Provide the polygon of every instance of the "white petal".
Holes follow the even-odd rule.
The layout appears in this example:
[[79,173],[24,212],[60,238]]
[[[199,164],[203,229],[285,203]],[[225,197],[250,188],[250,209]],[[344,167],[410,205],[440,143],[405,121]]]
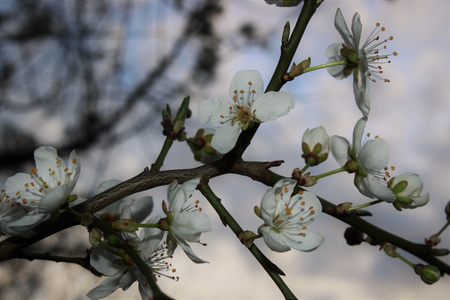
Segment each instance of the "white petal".
[[341,36],[344,40],[346,45],[351,47],[356,50],[357,48],[352,36],[348,28],[344,18],[340,10],[340,8],[338,8],[335,15],[335,22],[334,20],[335,27],[340,34]]
[[12,222],[8,223],[8,226],[13,230],[19,232],[27,232],[32,233],[31,229],[41,223],[47,219],[48,214],[44,213],[38,213],[37,211],[33,211],[28,213],[21,218]]
[[353,146],[356,150],[356,154],[357,152],[359,154],[361,150],[362,136],[363,136],[366,125],[368,118],[365,116],[358,120],[356,124],[355,125],[353,133]]
[[146,279],[145,278],[140,280],[139,281],[139,291],[142,299],[153,299],[154,296],[152,291]]
[[282,238],[282,234],[279,232],[274,230],[268,226],[265,226],[261,228],[263,238],[267,246],[272,250],[278,252],[285,252],[290,250],[290,247],[286,246],[283,241]]
[[42,146],[34,151],[34,156],[36,167],[38,171],[40,176],[42,176],[43,180],[49,182],[50,180],[48,169],[51,169],[55,171],[58,169],[57,165],[57,161],[61,161],[61,165],[65,163],[58,157],[56,149],[52,147],[48,146]]
[[95,268],[99,272],[103,274],[108,276],[112,276],[122,272],[126,268],[120,268],[116,266],[113,262],[119,258],[101,246],[96,246],[92,252],[90,258],[90,262],[91,266]]
[[[70,174],[68,182],[70,187],[69,189],[71,192],[74,188],[76,183],[79,178],[80,173],[81,169],[81,165],[74,149],[70,154],[69,158],[68,167],[68,172],[70,172]],[[63,175],[67,177],[67,173]]]
[[353,49],[359,49],[360,40],[361,36],[362,26],[359,13],[355,13],[352,19],[352,26],[353,40],[355,44],[355,48]]
[[122,278],[121,278],[119,283],[120,287],[124,290],[127,290],[137,279],[141,275],[140,271],[137,266],[133,265],[135,266],[130,267],[127,272],[123,274]]
[[38,212],[43,213],[51,213],[56,210],[60,208],[60,206],[64,203],[70,192],[68,189],[69,188],[67,184],[59,186],[58,186],[48,192],[40,201],[38,205]]
[[349,144],[348,140],[343,137],[338,136],[334,135],[335,136],[332,136],[330,140],[331,146],[331,151],[333,156],[336,160],[340,166],[344,166],[347,162],[347,161],[351,159],[349,155],[348,154],[348,149],[350,146],[350,142]]
[[214,99],[211,99],[203,101],[199,104],[197,117],[200,122],[204,124],[209,123],[215,127],[220,127],[225,126],[223,122],[227,119],[225,119],[220,116],[229,116],[230,112],[230,108],[233,104],[224,98],[218,98]]
[[377,172],[381,170],[386,167],[389,161],[388,145],[384,139],[380,138],[375,138],[375,139],[367,141],[363,146],[358,156],[360,165],[367,171],[372,174]]
[[107,180],[102,182],[97,189],[97,194],[99,194],[121,183],[121,181],[117,180]]
[[224,154],[230,151],[236,144],[237,140],[239,136],[240,128],[241,126],[239,122],[236,122],[231,126],[228,125],[217,129],[212,139],[211,144],[217,151]]
[[[20,192],[20,198],[28,201],[20,203],[26,207],[33,208],[37,206],[43,195],[38,192],[39,187],[33,188],[30,183],[32,182],[37,186],[33,178],[29,174],[23,173],[18,173],[13,176],[8,178],[5,184],[5,192],[12,200],[18,196],[17,192]],[[25,188],[25,184],[29,184],[29,188]]]
[[143,228],[140,234],[144,236],[140,245],[140,248],[143,258],[147,258],[150,257],[157,248],[159,245],[164,235],[164,231],[160,230],[156,228]]
[[255,91],[254,97],[256,98],[260,97],[263,93],[263,81],[259,72],[255,70],[243,70],[236,73],[232,80],[229,91],[231,99],[235,95],[234,91],[238,91],[243,90],[247,93],[249,89],[249,82],[252,82],[251,89]]
[[185,182],[181,185],[175,180],[170,184],[167,190],[167,197],[169,204],[169,210],[175,214],[176,218],[182,210],[184,204],[190,196],[194,191],[200,181],[200,178],[196,178]]
[[183,240],[176,237],[175,236],[176,243],[181,246],[181,247],[189,258],[194,262],[197,263],[208,263],[208,261],[206,261],[200,258],[196,255],[188,244]]
[[[306,229],[301,231],[294,234],[287,234],[287,232],[283,232],[282,239],[286,246],[297,250],[306,252],[311,251],[315,249],[321,245],[324,240],[323,236],[310,230]],[[299,235],[300,232],[303,235]]]
[[[284,209],[284,204],[288,202],[293,190],[297,183],[296,181],[288,178],[283,178],[276,183],[273,187],[268,189],[264,195],[261,201],[261,215],[266,225],[273,226],[273,222],[274,218],[277,213],[277,207],[281,205]],[[277,199],[275,197],[275,193],[280,199],[278,200],[284,203],[277,203]],[[278,196],[283,192],[283,197]],[[285,186],[287,189],[287,193],[284,189]]]
[[430,195],[429,197],[429,193],[426,193],[426,194],[415,197],[411,197],[413,200],[414,201],[410,204],[405,204],[399,203],[399,205],[403,208],[414,208],[426,205],[429,201]]
[[406,174],[402,174],[394,177],[391,181],[392,186],[394,186],[400,182],[404,181],[408,182],[406,187],[403,191],[399,193],[399,195],[408,197],[409,196],[419,196],[423,188],[423,182],[422,182],[417,174],[407,173]]
[[116,276],[110,277],[107,278],[96,287],[87,293],[89,294],[85,295],[91,299],[100,299],[104,298],[112,293],[120,287],[119,283],[121,278],[122,278],[122,274],[117,274]]
[[316,144],[320,143],[321,145],[322,143],[322,149],[321,153],[324,153],[329,152],[330,144],[330,138],[326,132],[324,127],[323,126],[319,126],[314,128],[310,130],[309,127],[304,133],[302,139],[302,143],[306,143],[310,148],[312,150]]
[[[340,50],[342,47],[342,43],[336,43],[328,46],[325,53],[328,58],[328,63],[342,60],[345,58],[341,55]],[[343,71],[344,71],[345,65],[340,65],[336,66],[328,67],[327,70],[331,76],[332,75],[335,78],[340,80],[349,76],[350,75],[345,75]]]
[[151,213],[153,209],[153,201],[152,197],[148,196],[146,196],[135,200],[129,205],[131,210],[131,218],[137,222],[139,223],[144,221]]
[[353,86],[353,90],[355,97],[355,99],[357,106],[363,114],[364,116],[368,116],[370,111],[370,86],[369,79],[363,74],[357,77],[359,78],[358,80],[355,76],[354,79]]
[[372,175],[373,174],[369,174],[365,177],[354,175],[359,177],[358,183],[357,187],[362,194],[370,198],[374,198],[386,201],[387,202],[394,202],[396,199],[396,197],[392,191],[388,188],[387,184],[383,182],[378,178]]
[[199,212],[187,211],[183,211],[174,221],[171,226],[172,233],[177,236],[181,238],[190,242],[198,242],[200,236],[202,232],[208,232],[212,231],[211,223],[209,217],[205,214]]
[[285,92],[268,92],[257,98],[251,107],[252,112],[255,112],[255,116],[262,122],[267,121],[274,120],[281,116],[286,115],[295,105],[295,101],[294,97],[291,93]]
[[292,217],[288,222],[295,224],[295,227],[301,227],[299,225],[309,225],[319,214],[322,210],[322,206],[320,201],[315,194],[307,191],[304,191],[301,195],[299,194],[293,196],[290,202],[295,201],[295,204],[292,209],[291,213]]

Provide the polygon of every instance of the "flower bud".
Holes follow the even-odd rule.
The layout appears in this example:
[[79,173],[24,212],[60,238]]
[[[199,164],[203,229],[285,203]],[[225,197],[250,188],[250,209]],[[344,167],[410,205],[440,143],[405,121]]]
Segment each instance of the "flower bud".
[[111,224],[112,229],[115,230],[129,232],[135,232],[139,228],[135,221],[131,219],[122,219],[116,221]]
[[257,235],[254,232],[246,230],[238,234],[238,237],[242,244],[243,244],[248,248],[250,248],[252,246],[254,239]]
[[100,233],[96,228],[92,228],[89,232],[89,243],[94,247],[96,247],[101,239],[102,235]]
[[255,214],[260,218],[262,219],[261,212],[261,210],[259,206],[255,206],[254,209]]
[[286,46],[289,40],[290,32],[290,25],[289,21],[287,21],[284,27],[282,35],[282,46]]
[[216,130],[208,128],[204,129],[199,129],[194,137],[185,139],[194,155],[195,160],[205,163],[210,163],[219,159],[223,155],[210,145],[215,131]]
[[395,258],[397,257],[396,247],[393,245],[385,243],[386,244],[383,244],[382,248],[388,256]]
[[345,203],[338,204],[335,209],[336,212],[339,216],[339,214],[343,214],[347,213],[347,210],[353,206],[352,202],[343,202]]
[[310,172],[307,173],[302,175],[302,176],[298,181],[300,186],[310,187],[316,184],[317,183],[317,179],[315,176],[311,176]]
[[440,272],[438,268],[433,265],[429,265],[417,264],[414,269],[416,274],[418,274],[421,278],[423,282],[430,285],[439,281],[440,277]]
[[330,138],[323,127],[322,126],[311,129],[313,130],[307,129],[305,132],[302,139],[302,149],[303,151],[302,158],[304,158],[307,165],[312,166],[318,165],[327,159],[330,149]]
[[290,80],[293,80],[293,78],[297,77],[303,74],[305,69],[309,68],[311,64],[311,58],[309,58],[304,60],[299,64],[298,65],[294,62],[288,74],[288,77],[292,79]]
[[82,217],[80,219],[80,224],[83,226],[87,227],[93,223],[94,221],[94,217],[90,214],[86,212],[84,213],[82,213]]
[[401,209],[402,208],[415,208],[427,204],[429,200],[429,194],[421,195],[423,187],[423,183],[416,174],[407,173],[392,178],[389,182],[388,186],[395,195],[396,196],[396,200],[393,205]]
[[347,227],[344,233],[344,237],[348,245],[351,246],[357,245],[361,244],[364,240],[364,233],[361,231],[353,227]]
[[441,240],[437,234],[432,235],[429,239],[427,238],[425,238],[425,242],[427,246],[432,247],[436,246],[437,245],[441,242]]
[[125,241],[120,238],[120,237],[115,234],[111,234],[107,236],[106,235],[106,240],[107,240],[109,245],[114,247],[121,248],[125,247]]

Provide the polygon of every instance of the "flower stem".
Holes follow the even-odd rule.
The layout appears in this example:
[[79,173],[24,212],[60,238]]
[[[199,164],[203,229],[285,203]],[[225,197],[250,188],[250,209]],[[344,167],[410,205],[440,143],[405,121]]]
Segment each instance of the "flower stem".
[[94,216],[94,223],[91,225],[98,228],[106,235],[113,235],[119,240],[123,241],[123,250],[126,252],[136,265],[147,281],[154,294],[154,299],[173,299],[161,291],[157,285],[152,271],[146,264],[142,259],[136,250],[132,245],[128,243],[118,234],[113,230],[110,224]]
[[[296,299],[295,295],[292,292],[280,276],[280,274],[284,275],[284,273],[263,254],[255,244],[252,244],[248,249],[258,261],[266,271],[278,287],[283,294],[286,299]],[[208,184],[200,184],[199,189],[202,193],[207,199],[216,211],[224,224],[229,226],[232,231],[238,236],[243,230],[237,222],[222,204],[220,199],[216,196],[209,186]]]
[[314,177],[317,179],[323,178],[328,176],[342,172],[346,172],[347,170],[348,169],[344,166],[342,167],[328,172],[322,173],[324,174],[315,175]]
[[443,230],[444,232],[446,228],[450,225],[450,221],[446,221],[448,222],[443,226],[443,228],[435,235],[438,236],[441,234],[442,234]]
[[348,60],[344,59],[339,61],[327,63],[311,67],[307,68],[303,70],[302,74],[320,69],[325,68],[331,67],[333,66],[346,65]]
[[301,174],[305,174],[304,173],[310,166],[309,165],[305,165],[305,167],[303,167],[303,168],[300,172]]
[[354,210],[355,210],[363,208],[376,204],[383,202],[383,200],[378,200],[378,199],[361,205],[350,207],[352,208],[347,209],[347,212]]
[[414,269],[415,268],[415,264],[411,262],[407,259],[401,255],[397,252],[396,251],[396,256],[404,262],[410,266]]
[[[301,11],[291,35],[287,43],[281,47],[281,51],[279,60],[275,70],[265,92],[274,91],[279,91],[286,82],[283,80],[283,76],[287,73],[297,49],[309,22],[316,10],[317,0],[305,0]],[[242,131],[233,150],[230,151],[229,156],[240,158],[246,150],[259,127],[260,123],[256,123],[251,129]]]
[[159,224],[157,223],[137,223],[135,224],[137,227],[148,228],[159,228]]
[[162,166],[167,155],[173,143],[173,141],[170,137],[166,137],[163,146],[159,155],[155,162],[151,165],[151,172],[155,172],[159,171]]

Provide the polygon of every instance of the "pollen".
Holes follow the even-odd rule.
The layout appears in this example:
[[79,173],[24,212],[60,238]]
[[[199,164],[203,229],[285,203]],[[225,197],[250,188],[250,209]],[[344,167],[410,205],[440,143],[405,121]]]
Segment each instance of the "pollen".
[[77,161],[76,158],[73,158],[72,161],[73,164],[76,164]]
[[305,201],[302,201],[301,204],[301,206],[304,206],[306,204]]
[[287,194],[288,190],[288,189],[285,185],[284,190]]
[[251,80],[250,82],[249,80],[248,85],[250,85],[251,87],[252,83]]

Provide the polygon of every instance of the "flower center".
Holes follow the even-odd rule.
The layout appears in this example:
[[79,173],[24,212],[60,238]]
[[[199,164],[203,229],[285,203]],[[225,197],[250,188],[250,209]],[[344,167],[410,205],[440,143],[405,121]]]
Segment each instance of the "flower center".
[[[13,199],[14,201],[19,200],[21,204],[33,206],[37,204],[36,200],[40,199],[48,193],[53,189],[60,185],[65,184],[69,181],[73,173],[73,169],[69,173],[69,169],[66,167],[63,168],[62,161],[58,159],[56,162],[56,170],[51,169],[53,168],[48,168],[48,172],[45,177],[48,181],[44,180],[35,167],[30,174],[30,181],[24,183],[24,187],[23,191],[27,193],[27,195],[33,197],[29,199],[21,195],[22,191],[20,190],[17,191]],[[75,157],[72,162],[74,167],[76,163]]]
[[255,99],[254,99],[256,92],[252,87],[252,82],[249,81],[247,91],[241,90],[234,90],[233,103],[229,108],[229,112],[228,116],[221,115],[221,118],[225,119],[224,123],[231,121],[232,125],[236,122],[239,122],[242,130],[246,130],[252,121],[258,121],[255,115],[256,110],[252,110],[252,106]]

